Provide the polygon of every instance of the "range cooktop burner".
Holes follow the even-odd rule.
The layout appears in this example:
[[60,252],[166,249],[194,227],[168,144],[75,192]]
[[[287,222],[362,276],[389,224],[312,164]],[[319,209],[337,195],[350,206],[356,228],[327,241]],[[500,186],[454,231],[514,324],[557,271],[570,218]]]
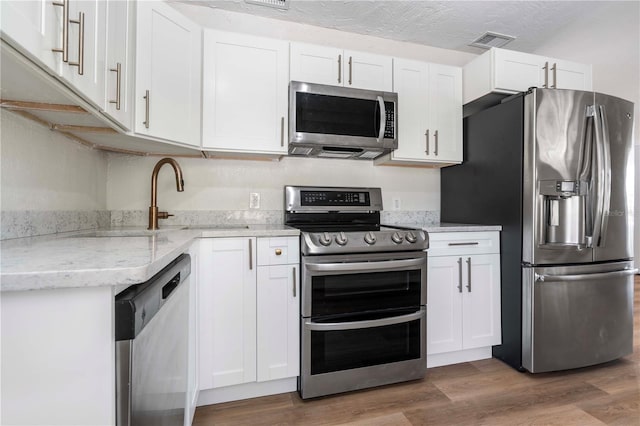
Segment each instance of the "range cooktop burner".
[[428,248],[428,234],[423,230],[380,225],[380,212],[382,208],[381,188],[294,187],[288,185],[285,189],[285,224],[301,230],[301,250],[304,255],[352,253],[412,251],[424,250]]

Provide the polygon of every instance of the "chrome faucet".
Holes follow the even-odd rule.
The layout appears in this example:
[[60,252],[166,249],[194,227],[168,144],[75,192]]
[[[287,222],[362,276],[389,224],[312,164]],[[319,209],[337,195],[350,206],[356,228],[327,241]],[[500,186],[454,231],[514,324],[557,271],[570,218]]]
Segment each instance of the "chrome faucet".
[[178,163],[173,158],[162,158],[155,166],[152,173],[151,182],[151,205],[149,209],[149,223],[148,230],[154,230],[158,229],[158,219],[166,219],[172,215],[165,211],[158,211],[157,200],[157,180],[159,171],[164,164],[170,164],[174,170],[176,178],[177,192],[184,192],[184,183],[182,175],[182,171]]

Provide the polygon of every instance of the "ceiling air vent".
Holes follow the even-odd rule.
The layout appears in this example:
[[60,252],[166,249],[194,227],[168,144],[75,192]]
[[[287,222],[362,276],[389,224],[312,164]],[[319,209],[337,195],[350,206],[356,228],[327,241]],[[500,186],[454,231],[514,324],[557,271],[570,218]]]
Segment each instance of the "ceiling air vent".
[[472,46],[487,49],[494,47],[498,48],[503,46],[515,39],[515,37],[497,33],[487,32],[468,45]]
[[279,9],[289,9],[289,0],[245,0],[245,3],[266,6]]

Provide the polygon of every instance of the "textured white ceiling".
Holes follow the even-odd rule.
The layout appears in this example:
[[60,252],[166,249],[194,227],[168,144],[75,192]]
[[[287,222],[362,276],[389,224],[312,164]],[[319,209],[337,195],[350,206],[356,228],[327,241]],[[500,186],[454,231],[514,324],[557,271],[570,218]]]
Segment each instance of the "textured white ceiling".
[[556,33],[568,25],[574,25],[582,20],[586,21],[608,9],[616,7],[616,1],[400,1],[362,0],[338,1],[290,0],[289,10],[283,10],[247,3],[243,0],[182,0],[182,2],[250,14],[389,39],[479,54],[483,50],[467,45],[487,31],[509,35],[517,38],[506,46],[510,49],[533,53],[536,48],[549,42]]

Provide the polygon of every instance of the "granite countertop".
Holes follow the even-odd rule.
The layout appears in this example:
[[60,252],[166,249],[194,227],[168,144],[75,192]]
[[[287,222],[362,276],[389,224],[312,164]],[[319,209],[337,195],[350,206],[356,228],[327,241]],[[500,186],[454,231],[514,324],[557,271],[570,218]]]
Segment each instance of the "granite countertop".
[[471,224],[449,223],[437,223],[439,224],[427,225],[422,225],[421,228],[426,231],[434,233],[445,232],[471,232],[494,231],[502,231],[502,225],[487,225]]
[[441,222],[443,223],[420,224],[422,223],[406,223],[392,224],[394,225],[408,228],[421,229],[426,231],[429,233],[454,232],[471,232],[494,231],[502,231],[502,225],[486,225],[472,224],[450,223]]
[[157,231],[148,231],[138,228],[125,228],[81,231],[44,236],[0,241],[0,291],[14,291],[82,287],[113,286],[121,290],[130,285],[145,282],[181,254],[187,251],[196,238],[221,237],[263,237],[299,235],[299,230],[282,225],[221,225],[215,226],[165,228]]

